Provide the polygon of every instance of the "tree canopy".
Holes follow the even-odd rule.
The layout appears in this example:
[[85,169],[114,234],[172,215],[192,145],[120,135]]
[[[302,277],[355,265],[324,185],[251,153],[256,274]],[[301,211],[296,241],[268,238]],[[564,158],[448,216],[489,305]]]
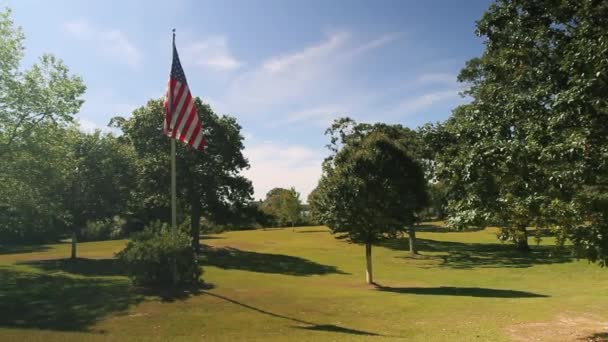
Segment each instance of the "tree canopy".
[[301,218],[302,204],[299,197],[299,193],[293,187],[289,189],[279,188],[275,188],[269,191],[261,205],[261,210],[268,215],[274,218],[276,225],[281,226],[291,225],[292,226],[299,222]]
[[559,1],[503,0],[492,4],[477,25],[477,33],[485,39],[485,49],[482,55],[467,62],[458,79],[467,86],[464,93],[472,98],[472,102],[455,109],[452,117],[442,127],[440,136],[450,141],[438,156],[438,177],[447,184],[452,193],[449,204],[451,222],[461,225],[498,224],[502,229],[501,238],[514,241],[521,250],[528,250],[526,227],[553,228],[562,242],[568,236],[593,260],[606,261],[608,246],[605,220],[608,210],[605,204],[608,146],[608,103],[605,95],[608,90],[608,63],[604,57],[608,52],[608,3],[600,1]]
[[336,237],[356,243],[362,243],[366,245],[367,271],[367,283],[373,283],[371,264],[371,245],[382,240],[395,237],[417,221],[416,214],[427,205],[427,195],[423,169],[419,164],[402,145],[382,129],[376,129],[361,134],[357,133],[356,139],[343,139],[344,144],[325,162],[322,178],[310,199],[311,211],[315,213],[318,221],[328,226]]
[[[197,151],[183,144],[178,144],[176,160],[177,164],[178,199],[180,206],[189,213],[193,246],[198,249],[199,233],[201,216],[219,223],[223,223],[240,210],[251,200],[253,189],[250,181],[238,172],[249,167],[249,163],[242,153],[244,147],[240,126],[232,116],[219,116],[213,112],[211,108],[196,97],[195,102],[199,115],[204,123],[202,128],[207,144],[204,152]],[[134,204],[143,222],[158,219],[167,220],[170,196],[168,196],[170,188],[170,146],[168,138],[162,134],[164,109],[162,99],[148,101],[146,105],[135,110],[129,119],[114,118],[112,123],[123,131],[123,137],[133,145],[138,158],[137,198],[143,205]],[[182,220],[185,215],[182,209]]]

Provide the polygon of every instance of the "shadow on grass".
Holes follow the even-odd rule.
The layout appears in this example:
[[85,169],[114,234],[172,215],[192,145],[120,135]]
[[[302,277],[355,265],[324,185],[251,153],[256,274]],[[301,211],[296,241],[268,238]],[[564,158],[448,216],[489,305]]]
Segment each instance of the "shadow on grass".
[[603,332],[599,333],[595,333],[591,335],[580,339],[580,340],[584,341],[593,342],[604,342],[608,341],[608,332]]
[[61,259],[41,260],[20,262],[19,264],[27,265],[49,272],[56,272],[61,271],[74,274],[86,276],[110,276],[125,275],[124,271],[116,259],[94,259],[79,258],[75,259]]
[[64,331],[81,331],[102,332],[89,330],[91,325],[108,315],[126,311],[129,307],[142,301],[144,296],[131,291],[130,281],[126,279],[113,279],[72,277],[60,274],[48,275],[35,272],[25,272],[6,267],[0,267],[0,326],[16,328],[25,328],[46,329]]
[[329,231],[328,230],[324,230],[320,229],[314,230],[310,229],[312,230],[300,230],[296,232],[299,233],[329,233]]
[[162,302],[169,303],[177,301],[182,301],[187,299],[193,296],[200,295],[205,290],[209,290],[215,287],[213,284],[207,283],[202,283],[193,286],[177,288],[167,288],[141,287],[135,288],[135,292],[148,296],[152,296],[159,297]]
[[205,235],[201,235],[200,238],[200,240],[210,240],[221,239],[225,239],[225,237],[217,236]]
[[[64,259],[42,260],[22,262],[18,264],[31,266],[46,272],[65,272],[77,275],[93,277],[116,276],[127,276],[126,272],[117,259],[89,259],[79,258],[74,260],[70,259]],[[201,290],[212,289],[213,285],[206,283],[201,283],[196,286],[177,288],[147,287],[133,287],[132,292],[140,294],[159,297],[164,302],[172,302],[178,300],[184,300],[192,296],[199,294]]]
[[50,247],[43,245],[0,245],[0,255],[12,254],[29,253],[40,252],[45,251],[50,249]]
[[523,291],[498,289],[471,287],[390,287],[377,285],[376,290],[386,292],[422,295],[435,295],[458,296],[475,297],[498,298],[545,298],[550,296]]
[[303,258],[286,255],[276,254],[270,254],[239,250],[239,249],[227,247],[221,248],[214,248],[209,246],[205,246],[200,253],[200,258],[202,266],[213,266],[225,269],[234,269],[265,273],[272,273],[296,276],[304,276],[334,274],[348,274],[341,271],[335,266],[320,264]]
[[234,304],[262,314],[291,321],[299,324],[308,325],[305,327],[301,327],[297,326],[293,328],[309,330],[333,332],[358,335],[379,336],[383,336],[375,333],[347,328],[329,324],[319,324],[271,312],[246,304],[224,296],[206,291],[203,291],[204,294],[227,301]]
[[[523,253],[516,250],[514,245],[510,244],[490,243],[468,243],[445,241],[440,241],[417,238],[417,245],[419,252],[429,252],[438,253],[438,255],[425,255],[426,258],[431,258],[441,260],[440,267],[445,267],[457,269],[490,268],[524,268],[531,267],[535,265],[565,263],[571,262],[575,259],[570,255],[564,252],[558,252],[554,246],[531,246],[531,251],[527,253]],[[409,238],[403,238],[383,242],[381,246],[397,250],[409,251]]]

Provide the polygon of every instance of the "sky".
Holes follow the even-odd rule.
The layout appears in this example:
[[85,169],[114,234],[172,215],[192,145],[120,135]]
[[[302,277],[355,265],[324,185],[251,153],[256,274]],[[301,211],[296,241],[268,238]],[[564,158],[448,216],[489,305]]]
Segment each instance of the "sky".
[[460,96],[456,76],[467,60],[481,54],[484,42],[475,35],[475,23],[489,6],[490,0],[394,0],[332,0],[241,0],[202,1],[192,0],[157,1],[86,1],[0,0],[0,6],[12,8],[14,21],[24,29],[26,51],[23,66],[31,65],[42,53],[52,53],[64,60],[72,72],[81,76],[87,86],[85,103],[77,117],[84,131],[107,130],[109,119],[115,116],[129,116],[134,109],[164,95],[171,63],[171,28],[177,31],[176,43],[191,92],[209,104],[216,113],[234,116],[242,127],[246,155],[252,167],[242,172],[253,182],[256,200],[262,198],[273,187],[295,187],[304,201],[321,175],[321,161],[328,155],[326,129],[335,118],[348,116],[360,122],[383,122],[404,125],[413,128],[428,122],[444,121],[454,107],[467,101]]

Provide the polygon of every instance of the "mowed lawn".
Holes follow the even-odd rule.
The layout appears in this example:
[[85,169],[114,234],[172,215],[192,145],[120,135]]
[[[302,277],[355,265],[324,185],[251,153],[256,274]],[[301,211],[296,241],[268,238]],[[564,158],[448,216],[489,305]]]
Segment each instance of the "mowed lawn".
[[125,240],[85,243],[79,244],[79,262],[61,260],[69,255],[69,244],[16,248],[0,247],[0,341],[160,340],[230,341],[307,340],[311,341],[378,340],[439,341],[574,341],[603,340],[608,338],[608,270],[555,253],[548,246],[552,241],[548,237],[537,247],[531,239],[534,251],[529,257],[512,251],[512,245],[497,243],[494,228],[471,232],[448,232],[438,225],[426,224],[419,233],[421,256],[409,257],[407,238],[373,247],[374,273],[378,286],[366,286],[364,247],[334,239],[324,226],[232,232],[209,236],[202,240],[206,247],[202,260],[207,288],[175,298],[132,288],[111,257],[124,246]]

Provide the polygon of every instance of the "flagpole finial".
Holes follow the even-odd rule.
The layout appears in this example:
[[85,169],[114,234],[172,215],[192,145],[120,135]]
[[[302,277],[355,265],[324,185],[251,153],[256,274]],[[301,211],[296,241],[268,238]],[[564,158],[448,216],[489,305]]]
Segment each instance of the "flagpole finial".
[[175,43],[175,34],[176,30],[174,27],[172,30],[173,39],[173,43]]

